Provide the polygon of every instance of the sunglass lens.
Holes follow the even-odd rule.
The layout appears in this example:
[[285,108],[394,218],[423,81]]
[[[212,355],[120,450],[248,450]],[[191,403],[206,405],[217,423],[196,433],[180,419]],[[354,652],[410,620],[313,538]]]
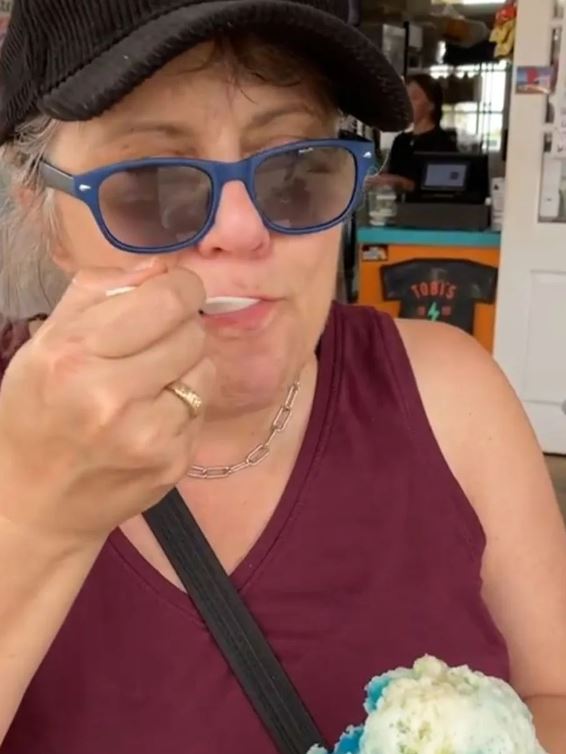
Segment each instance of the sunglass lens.
[[314,146],[305,148],[296,148],[265,158],[256,170],[254,186],[257,206],[269,222],[284,231],[288,229],[299,230],[313,229],[331,223],[344,215],[352,200],[356,184],[356,164],[354,156],[346,148],[338,147]]
[[145,165],[112,174],[102,183],[99,194],[100,208],[108,231],[121,243],[138,249],[154,249],[167,248],[185,242],[189,244],[203,228],[209,216],[212,193],[211,181],[208,175],[197,168],[189,166]]

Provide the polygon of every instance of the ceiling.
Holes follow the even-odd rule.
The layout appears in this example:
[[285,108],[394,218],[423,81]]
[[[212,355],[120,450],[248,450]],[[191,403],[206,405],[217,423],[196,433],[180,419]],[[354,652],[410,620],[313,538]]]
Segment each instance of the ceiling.
[[421,20],[432,12],[435,13],[442,12],[444,6],[449,5],[466,17],[486,19],[492,19],[498,9],[504,4],[505,0],[463,0],[456,2],[452,0],[361,0],[362,12],[362,18],[367,22],[373,22],[388,21],[392,23],[396,21]]

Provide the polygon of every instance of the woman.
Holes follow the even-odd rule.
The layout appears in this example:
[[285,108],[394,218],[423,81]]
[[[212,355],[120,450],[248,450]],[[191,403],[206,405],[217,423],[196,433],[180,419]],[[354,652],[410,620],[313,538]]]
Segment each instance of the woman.
[[[0,131],[12,179],[11,242],[3,249],[5,274],[25,260],[61,271],[70,285],[43,324],[12,358],[0,390],[0,726],[4,754],[276,753],[271,742],[140,514],[176,486],[282,662],[327,740],[362,715],[363,686],[371,675],[430,653],[510,680],[531,705],[543,743],[556,754],[566,753],[566,544],[559,513],[539,449],[511,388],[482,349],[456,330],[420,322],[397,323],[368,309],[331,306],[343,218],[350,212],[373,156],[367,143],[335,141],[341,110],[365,118],[372,126],[401,128],[408,115],[402,87],[375,47],[345,22],[347,3],[294,2],[160,3],[106,0],[91,17],[88,4],[51,0],[45,24],[16,1],[1,68],[3,91]],[[271,438],[283,405],[289,422]],[[240,463],[262,446],[259,463]]]
[[419,169],[415,154],[425,152],[436,153],[457,151],[457,143],[453,136],[444,130],[441,126],[443,115],[443,92],[441,84],[428,74],[415,74],[408,79],[407,90],[412,108],[414,124],[412,130],[398,135],[394,141],[383,173],[370,179],[370,185],[389,186],[399,193],[409,193],[415,190]]

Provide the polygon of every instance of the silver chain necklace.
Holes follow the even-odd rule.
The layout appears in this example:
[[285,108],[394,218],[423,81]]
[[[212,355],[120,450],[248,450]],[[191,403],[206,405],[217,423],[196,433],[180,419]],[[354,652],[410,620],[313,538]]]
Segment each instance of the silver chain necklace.
[[285,431],[292,413],[300,385],[297,381],[290,387],[285,400],[272,423],[267,439],[252,450],[241,463],[228,466],[211,466],[207,467],[194,465],[190,467],[187,476],[196,479],[205,480],[226,478],[236,473],[258,465],[267,458],[271,451],[271,445],[276,436]]

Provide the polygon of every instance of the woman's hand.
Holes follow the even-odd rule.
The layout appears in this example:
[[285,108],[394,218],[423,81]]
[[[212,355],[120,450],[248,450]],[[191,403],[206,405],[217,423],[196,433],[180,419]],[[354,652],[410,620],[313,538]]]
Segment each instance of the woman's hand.
[[[79,273],[52,316],[33,339],[17,354],[5,375],[0,394],[0,476],[11,491],[9,498],[0,499],[0,517],[35,533],[76,543],[100,540],[126,520],[150,507],[187,472],[201,419],[192,419],[187,405],[165,388],[178,379],[195,390],[206,401],[214,375],[214,368],[204,356],[204,333],[199,314],[205,297],[199,278],[182,268],[167,272],[159,261],[150,269],[129,273],[101,270]],[[108,290],[133,285],[136,289],[123,295],[108,297]]]
[[388,187],[400,193],[410,193],[414,191],[416,187],[415,182],[402,176],[395,175],[388,173],[380,173],[373,176],[369,176],[366,180],[366,185],[368,188],[379,187]]

